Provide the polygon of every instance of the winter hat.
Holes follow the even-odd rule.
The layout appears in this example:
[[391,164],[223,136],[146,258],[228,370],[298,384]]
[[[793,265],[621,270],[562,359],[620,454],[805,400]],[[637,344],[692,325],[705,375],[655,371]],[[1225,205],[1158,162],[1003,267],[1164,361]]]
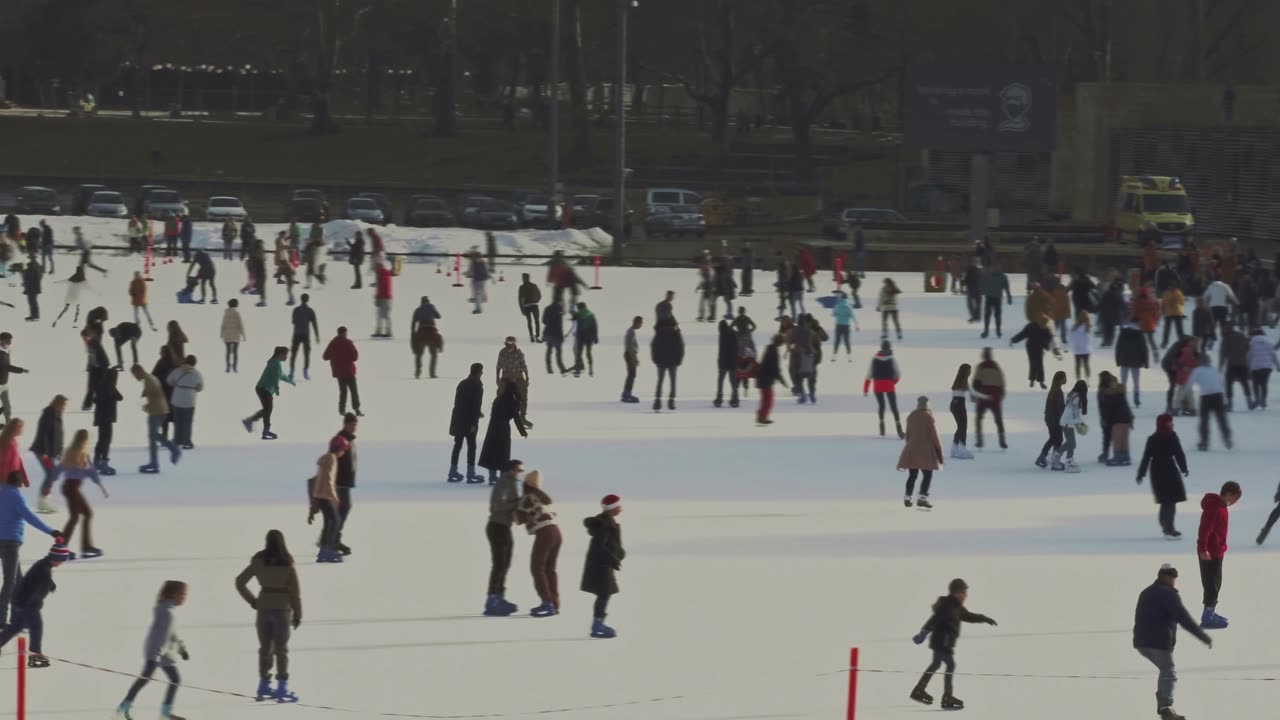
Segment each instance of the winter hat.
[[57,538],[50,550],[46,558],[54,562],[65,562],[71,560],[71,554],[62,538]]
[[621,507],[621,500],[619,496],[614,494],[610,494],[603,497],[601,503],[603,511],[607,512]]
[[1176,578],[1178,577],[1178,570],[1170,564],[1166,563],[1161,566],[1161,567],[1158,573],[1158,577],[1164,577],[1166,576]]
[[927,396],[922,395],[917,398],[917,409],[924,410],[928,409],[929,399]]
[[953,594],[967,591],[968,587],[967,583],[962,579],[957,578],[952,580],[949,585],[948,590],[949,594]]
[[891,343],[887,340],[883,340],[881,344],[880,351],[883,353],[887,353],[891,352]]
[[541,478],[540,471],[536,470],[533,470],[524,475],[524,483],[529,486],[537,489],[541,489]]
[[1173,427],[1174,419],[1172,415],[1166,413],[1158,416],[1156,420],[1156,431],[1162,433],[1169,433],[1173,432]]

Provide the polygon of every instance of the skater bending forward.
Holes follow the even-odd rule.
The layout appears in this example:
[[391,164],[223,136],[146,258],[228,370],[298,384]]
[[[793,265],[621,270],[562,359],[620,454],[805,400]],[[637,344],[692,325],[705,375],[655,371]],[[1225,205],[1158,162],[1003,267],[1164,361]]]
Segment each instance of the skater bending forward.
[[964,703],[953,695],[953,678],[955,671],[954,651],[960,632],[961,623],[984,623],[995,626],[997,621],[984,615],[971,613],[964,606],[967,596],[967,583],[961,579],[953,579],[949,586],[949,594],[938,598],[933,607],[932,615],[912,641],[920,645],[929,637],[929,646],[933,654],[932,661],[911,693],[911,699],[926,705],[932,704],[933,698],[926,692],[926,688],[935,673],[942,665],[946,666],[944,677],[944,692],[940,705],[943,709],[962,709]]

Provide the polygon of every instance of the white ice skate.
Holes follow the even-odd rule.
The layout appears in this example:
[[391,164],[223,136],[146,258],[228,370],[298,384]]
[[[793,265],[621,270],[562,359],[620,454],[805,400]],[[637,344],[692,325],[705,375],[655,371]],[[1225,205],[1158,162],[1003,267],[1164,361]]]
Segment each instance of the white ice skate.
[[974,459],[974,455],[965,445],[958,443],[953,443],[951,450],[951,458],[956,459]]
[[1080,473],[1082,468],[1075,462],[1074,458],[1067,458],[1063,463],[1064,472],[1069,473]]
[[41,514],[52,514],[57,512],[55,507],[52,504],[48,496],[42,494],[37,501],[37,512]]

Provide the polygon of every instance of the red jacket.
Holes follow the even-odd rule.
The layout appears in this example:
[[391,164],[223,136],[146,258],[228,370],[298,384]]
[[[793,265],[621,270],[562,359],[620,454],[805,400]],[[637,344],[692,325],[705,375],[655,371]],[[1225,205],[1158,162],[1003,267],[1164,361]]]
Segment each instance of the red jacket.
[[333,378],[352,378],[356,376],[356,365],[359,355],[357,348],[349,338],[338,336],[331,341],[323,352],[322,359],[330,362]]
[[1229,518],[1228,506],[1218,493],[1206,493],[1201,502],[1202,511],[1197,542],[1197,553],[1208,552],[1210,559],[1222,559],[1228,548],[1227,542]]
[[380,300],[392,300],[392,276],[390,270],[385,266],[379,266],[376,272],[376,286],[375,299]]
[[807,248],[802,246],[796,253],[795,261],[797,266],[806,277],[812,277],[816,272],[816,264],[812,254]]

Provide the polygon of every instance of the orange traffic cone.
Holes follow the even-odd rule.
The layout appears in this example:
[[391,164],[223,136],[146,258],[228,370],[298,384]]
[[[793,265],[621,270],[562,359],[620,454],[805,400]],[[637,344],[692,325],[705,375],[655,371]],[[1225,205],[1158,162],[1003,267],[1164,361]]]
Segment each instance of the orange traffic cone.
[[501,283],[505,282],[504,274],[500,271],[499,279],[498,282]]

